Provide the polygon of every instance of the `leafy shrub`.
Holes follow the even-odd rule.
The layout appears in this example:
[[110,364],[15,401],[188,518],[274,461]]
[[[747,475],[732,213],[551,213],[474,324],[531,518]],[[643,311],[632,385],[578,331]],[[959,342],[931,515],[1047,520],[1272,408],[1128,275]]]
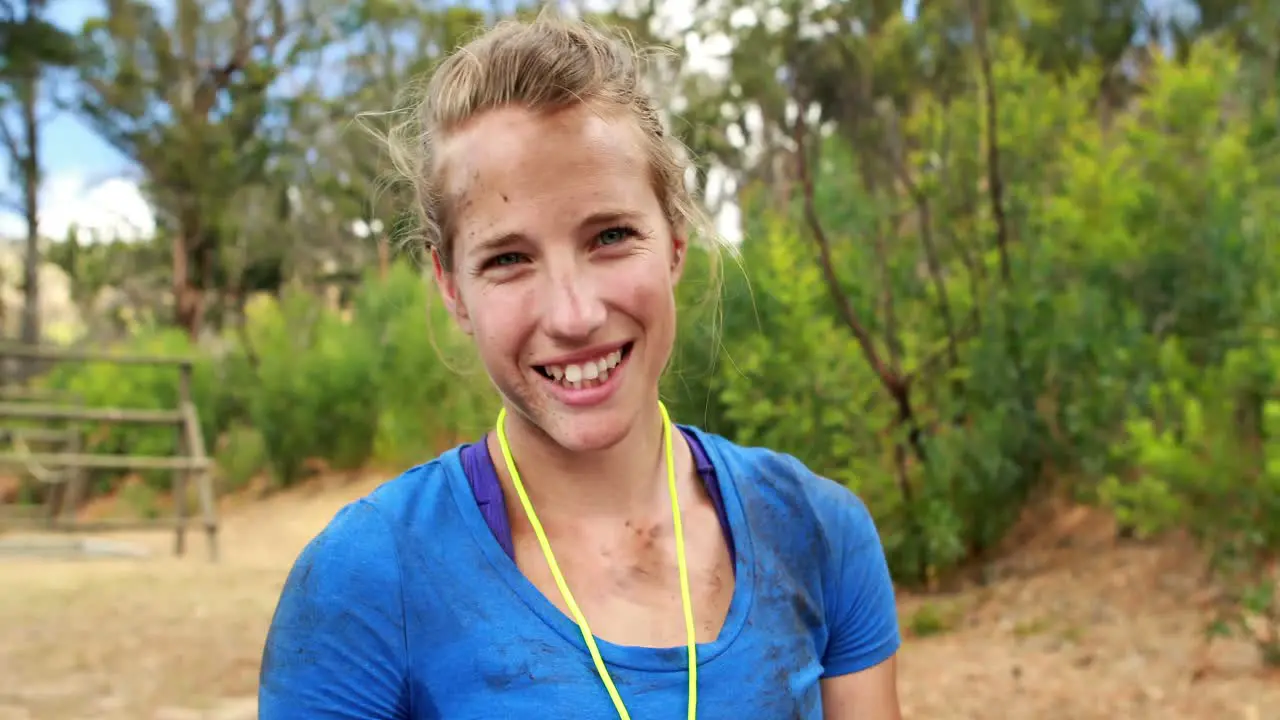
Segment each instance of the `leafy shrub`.
[[[150,410],[172,410],[179,407],[179,368],[167,365],[125,365],[106,362],[78,363],[69,362],[58,366],[40,381],[41,386],[56,390],[86,406]],[[212,356],[194,351],[185,334],[175,329],[147,329],[112,350],[120,353],[166,357],[191,357],[194,362],[191,392],[199,413],[206,446],[210,448],[220,429],[220,419],[216,413],[218,395],[221,391],[216,361]],[[178,427],[121,423],[84,424],[86,442],[83,451],[90,453],[152,456],[168,456],[176,453],[179,436]],[[149,472],[143,474],[147,482],[156,487],[167,487],[170,481],[170,473]],[[95,486],[105,487],[116,475],[100,470],[94,474]]]

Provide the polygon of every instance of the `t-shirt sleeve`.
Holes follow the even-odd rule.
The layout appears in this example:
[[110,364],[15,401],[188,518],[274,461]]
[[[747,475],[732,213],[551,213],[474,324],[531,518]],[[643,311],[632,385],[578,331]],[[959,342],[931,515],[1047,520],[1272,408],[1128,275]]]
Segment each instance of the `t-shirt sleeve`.
[[259,687],[259,719],[265,720],[401,720],[409,717],[407,657],[403,599],[397,549],[389,526],[373,504],[360,500],[342,509],[325,529],[302,550],[287,578],[270,626],[263,653]]
[[824,481],[830,483],[826,515],[828,519],[826,530],[831,541],[830,566],[826,574],[826,617],[829,633],[827,646],[823,659],[824,677],[833,677],[858,672],[878,665],[896,653],[901,644],[894,589],[881,540],[873,519],[864,503],[848,489],[831,481]]

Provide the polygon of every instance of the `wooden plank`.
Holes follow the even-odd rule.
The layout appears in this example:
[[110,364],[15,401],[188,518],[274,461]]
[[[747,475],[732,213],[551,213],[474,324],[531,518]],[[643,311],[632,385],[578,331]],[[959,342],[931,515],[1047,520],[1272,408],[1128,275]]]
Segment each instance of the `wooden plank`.
[[93,422],[110,422],[176,424],[183,420],[183,412],[176,410],[155,410],[99,408],[59,405],[43,405],[0,402],[0,418],[48,420],[63,420]]
[[44,527],[36,534],[27,535],[19,534],[13,537],[0,536],[0,555],[32,558],[49,557],[67,558],[74,557],[85,557],[144,558],[150,554],[145,547],[87,537],[77,537],[67,534],[50,534]]
[[59,361],[88,362],[100,362],[125,365],[191,366],[194,362],[193,358],[185,356],[128,355],[44,345],[29,345],[18,343],[0,342],[0,358],[14,358]]
[[[196,474],[197,486],[203,521],[206,533],[210,560],[214,562],[218,560],[218,549],[217,540],[218,520],[216,510],[216,494],[214,486],[214,473],[209,469]],[[200,459],[207,459],[205,443],[199,427],[199,419],[195,404],[188,399],[181,404],[184,417],[185,444],[191,456]]]
[[27,442],[68,442],[78,435],[80,431],[71,429],[37,428],[0,427],[0,439],[7,440],[19,437]]
[[70,477],[70,473],[63,469],[55,469],[51,470],[46,468],[44,473],[39,473],[31,472],[32,468],[28,466],[22,466],[36,482],[49,487],[49,491],[56,491],[64,485]]
[[[185,417],[184,427],[185,433],[185,444],[191,457],[203,460],[208,460],[203,436],[200,431],[198,415],[194,403],[188,401],[183,403],[182,409]],[[211,474],[207,473],[198,478],[197,488],[204,522],[206,526],[216,525],[216,495]]]
[[11,504],[0,506],[0,525],[13,519],[22,520],[27,520],[27,519],[44,521],[44,509],[42,505],[28,504]]
[[35,464],[48,468],[64,468],[118,470],[205,470],[211,462],[206,458],[141,456],[76,454],[44,453],[0,453],[0,466],[19,467]]
[[46,517],[13,517],[0,515],[0,527],[27,530],[37,529],[41,531],[67,533],[88,532],[92,533],[141,530],[172,529],[176,524],[172,517],[160,517],[152,519],[140,518],[103,518],[92,520],[79,520],[75,521],[61,520],[50,523]]
[[[188,481],[191,477],[192,473],[178,471],[173,474],[173,503],[177,524],[174,540],[174,554],[180,556],[185,553],[185,540]],[[183,411],[185,421],[175,429],[178,453],[185,455],[193,455],[190,447],[185,443],[186,433],[190,428],[190,419],[185,412],[187,403],[190,399],[190,370],[184,367],[179,370],[179,410]]]
[[[76,469],[64,471],[68,476],[63,486],[62,505],[59,519],[74,519],[81,505],[84,498],[88,496],[88,488],[89,474],[85,469]],[[84,437],[78,433],[67,443],[62,452],[73,454],[81,454],[83,451]]]
[[10,385],[8,386],[0,386],[0,399],[7,400],[60,400],[74,402],[81,401],[74,393],[52,389]]

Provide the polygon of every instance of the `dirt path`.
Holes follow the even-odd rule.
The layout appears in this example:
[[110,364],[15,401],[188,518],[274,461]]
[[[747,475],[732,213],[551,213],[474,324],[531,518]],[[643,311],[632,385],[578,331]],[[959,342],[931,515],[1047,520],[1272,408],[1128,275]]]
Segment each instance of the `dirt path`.
[[[301,492],[227,513],[222,563],[207,565],[198,541],[186,561],[167,557],[167,535],[119,537],[148,546],[156,554],[144,560],[48,561],[0,559],[0,720],[250,720],[257,716],[254,698],[262,640],[284,576],[296,553],[342,503],[370,489],[368,482],[334,490]],[[902,660],[902,691],[907,719],[1141,719],[1274,720],[1280,717],[1280,676],[1264,673],[1250,647],[1224,642],[1202,657],[1198,640],[1203,618],[1191,607],[1195,589],[1180,553],[1168,548],[1105,549],[1084,544],[1050,559],[1028,556],[1024,563],[1051,562],[1054,568],[952,598],[902,601],[904,627],[918,626],[922,605],[946,630],[929,638],[909,638]],[[1203,666],[1210,671],[1193,682]]]

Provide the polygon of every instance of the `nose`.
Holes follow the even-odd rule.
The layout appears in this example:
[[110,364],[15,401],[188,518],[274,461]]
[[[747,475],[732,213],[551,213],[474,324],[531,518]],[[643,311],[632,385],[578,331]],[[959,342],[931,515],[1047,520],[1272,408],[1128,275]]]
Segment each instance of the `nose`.
[[568,262],[547,275],[548,281],[544,288],[543,309],[542,318],[545,332],[554,339],[567,342],[584,342],[605,324],[607,311],[594,279],[578,262]]

